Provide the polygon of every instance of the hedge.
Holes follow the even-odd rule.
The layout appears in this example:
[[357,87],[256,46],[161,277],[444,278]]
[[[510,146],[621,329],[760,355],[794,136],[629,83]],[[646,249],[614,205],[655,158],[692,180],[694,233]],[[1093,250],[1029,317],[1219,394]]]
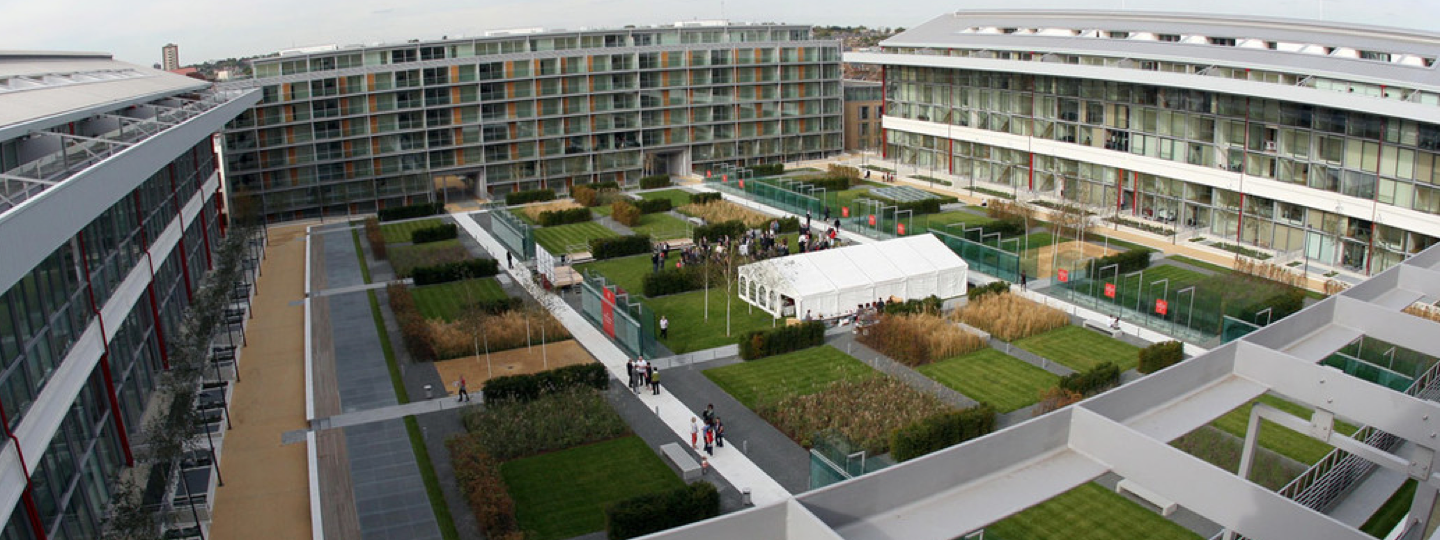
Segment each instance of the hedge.
[[611,218],[617,222],[628,227],[633,227],[639,225],[641,215],[641,211],[633,204],[629,200],[622,199],[614,201],[611,205]]
[[536,189],[538,190],[519,191],[506,194],[505,199],[507,205],[515,205],[535,202],[548,201],[556,199],[556,195],[553,189]]
[[593,218],[590,208],[584,207],[542,212],[539,216],[538,222],[542,226],[555,226],[576,223],[590,222]]
[[709,202],[721,200],[723,198],[721,193],[717,192],[708,192],[704,193],[694,193],[690,195],[690,204],[705,204]]
[[693,229],[692,239],[696,242],[700,242],[702,238],[712,241],[719,241],[722,237],[727,236],[733,239],[737,239],[747,231],[748,227],[741,220],[732,220],[723,222],[698,226]]
[[742,335],[738,341],[740,355],[743,360],[751,360],[790,352],[824,344],[825,324],[819,321],[808,321],[773,329],[752,331]]
[[506,298],[481,300],[474,305],[473,309],[486,314],[499,314],[520,309],[524,304],[524,300],[520,298],[510,297],[504,297]]
[[377,260],[384,260],[388,258],[388,253],[387,246],[378,219],[374,217],[367,217],[364,222],[365,235],[370,246],[372,253]]
[[748,167],[757,176],[770,176],[779,175],[784,173],[784,163],[771,163],[773,164],[756,165]]
[[649,214],[668,211],[672,209],[672,201],[666,197],[661,199],[653,199],[634,201],[634,205],[639,209],[642,214]]
[[419,362],[436,360],[436,355],[431,339],[430,327],[418,309],[409,288],[399,282],[393,282],[387,286],[388,303],[400,329],[403,342],[412,360]]
[[578,187],[587,187],[596,191],[611,190],[619,190],[620,186],[618,182],[612,180],[610,181],[597,182],[586,184],[577,184]]
[[922,313],[939,314],[944,302],[935,295],[922,299],[911,299],[901,303],[890,302],[885,305],[885,314],[918,314]]
[[515,514],[515,504],[509,493],[500,470],[500,462],[486,452],[474,435],[462,435],[449,438],[446,442],[457,483],[487,538],[499,539],[516,532],[518,525]]
[[707,482],[698,482],[679,488],[641,495],[617,502],[606,509],[606,528],[609,540],[623,540],[673,528],[718,516],[720,511],[720,497],[715,486]]
[[828,193],[832,193],[847,190],[851,188],[851,179],[843,176],[821,175],[813,175],[809,176],[804,176],[793,179],[813,186],[826,189]]
[[1184,358],[1183,345],[1180,341],[1168,341],[1153,344],[1143,349],[1138,352],[1138,373],[1147,374],[1155,372],[1180,362]]
[[410,272],[416,286],[428,285],[496,275],[499,271],[498,261],[494,259],[471,259],[471,260],[434,266],[416,267]]
[[671,186],[672,184],[670,176],[668,175],[654,175],[642,177],[639,182],[639,187],[642,189],[651,189]]
[[1108,256],[1094,259],[1092,269],[1099,274],[1101,269],[1118,263],[1118,273],[1129,273],[1146,269],[1150,264],[1150,257],[1153,250],[1145,248],[1134,249]]
[[571,196],[574,201],[579,204],[586,207],[594,207],[598,205],[598,191],[587,186],[575,186],[571,191]]
[[1003,280],[992,282],[983,286],[970,288],[967,292],[967,299],[972,302],[989,295],[1006,293],[1010,290],[1011,284]]
[[[801,225],[801,218],[792,216],[792,217],[779,218],[779,233],[799,232]],[[823,228],[825,225],[822,221],[818,224]]]
[[891,456],[898,462],[925,455],[987,434],[996,429],[996,410],[989,405],[983,403],[978,406],[962,410],[938,414],[922,419],[894,431],[890,437]]
[[454,239],[458,237],[458,226],[454,224],[443,224],[436,226],[423,228],[412,231],[411,236],[411,242],[414,244],[419,244]]
[[380,209],[377,213],[380,222],[417,218],[444,213],[443,203],[424,203],[419,204],[385,209]]
[[1085,395],[1090,395],[1101,392],[1119,384],[1120,372],[1118,366],[1110,362],[1105,362],[1085,372],[1071,374],[1061,378],[1057,385],[1062,389]]
[[703,288],[705,283],[705,268],[701,266],[685,266],[680,268],[665,268],[659,272],[647,273],[643,279],[642,291],[647,298],[651,298],[691,291]]
[[599,363],[586,363],[563,367],[531,374],[501,376],[487,381],[482,390],[484,402],[491,403],[502,400],[531,401],[545,394],[576,387],[587,387],[604,391],[608,386],[608,373],[604,365]]
[[595,238],[588,241],[592,257],[598,260],[634,255],[649,252],[652,246],[649,235],[631,235],[617,237]]

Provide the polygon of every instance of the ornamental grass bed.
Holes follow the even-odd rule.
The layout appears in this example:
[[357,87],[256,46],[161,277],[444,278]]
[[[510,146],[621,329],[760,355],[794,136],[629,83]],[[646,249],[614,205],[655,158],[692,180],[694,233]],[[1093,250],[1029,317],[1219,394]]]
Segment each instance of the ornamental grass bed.
[[1069,318],[1063,311],[1039,304],[1014,294],[1003,293],[986,295],[972,301],[964,308],[955,312],[952,317],[966,324],[983,330],[1002,341],[1013,341],[1040,334],[1069,324]]

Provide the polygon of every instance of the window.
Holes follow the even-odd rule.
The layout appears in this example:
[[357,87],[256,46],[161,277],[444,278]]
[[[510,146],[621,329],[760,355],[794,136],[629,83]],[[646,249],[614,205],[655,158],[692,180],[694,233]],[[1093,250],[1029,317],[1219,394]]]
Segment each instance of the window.
[[869,106],[859,106],[859,118],[862,120],[869,120]]

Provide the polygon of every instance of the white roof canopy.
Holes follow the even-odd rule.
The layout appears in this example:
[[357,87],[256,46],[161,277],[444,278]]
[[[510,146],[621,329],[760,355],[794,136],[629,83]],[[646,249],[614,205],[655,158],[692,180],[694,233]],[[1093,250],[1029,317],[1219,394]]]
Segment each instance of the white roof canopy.
[[[852,311],[859,305],[885,298],[919,299],[933,295],[944,299],[965,294],[968,267],[964,261],[935,237],[928,234],[783,257],[742,266],[739,270],[742,299],[775,316],[802,315],[808,312],[816,317],[831,316]],[[793,311],[786,307],[793,303]]]

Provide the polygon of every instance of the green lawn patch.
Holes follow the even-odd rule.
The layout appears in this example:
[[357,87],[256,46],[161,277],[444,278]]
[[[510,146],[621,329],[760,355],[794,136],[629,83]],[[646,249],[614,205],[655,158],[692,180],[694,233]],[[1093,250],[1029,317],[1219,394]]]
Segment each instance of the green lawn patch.
[[[580,271],[588,270],[601,273],[612,283],[635,296],[642,296],[644,277],[654,271],[650,255],[645,254],[582,264],[575,268]],[[680,260],[680,250],[672,250],[666,261],[667,267],[674,267],[675,263]]]
[[[1265,420],[1260,431],[1259,444],[1264,447],[1311,466],[1321,459],[1333,449],[1331,445]],[[1245,435],[1248,424],[1251,405],[1248,403],[1229,412],[1212,423],[1215,427],[1243,439]],[[1308,420],[1314,412],[1305,406],[1291,402],[1277,396],[1266,394],[1255,400]],[[1337,432],[1348,436],[1353,434],[1358,428],[1354,425],[1337,420],[1334,427]]]
[[1086,371],[1101,363],[1108,362],[1115,363],[1123,373],[1138,366],[1138,348],[1118,340],[1078,326],[1067,326],[1017,341],[1015,345],[1048,359],[1079,371]]
[[686,222],[667,213],[654,213],[642,215],[639,224],[630,228],[636,234],[643,234],[651,236],[652,240],[681,238],[690,236],[690,228]]
[[676,208],[690,203],[690,199],[691,193],[682,189],[666,189],[650,192],[638,193],[639,197],[645,200],[668,199],[672,202],[672,208]]
[[610,217],[613,211],[613,207],[609,205],[600,205],[591,208],[592,214]]
[[534,232],[536,242],[547,250],[554,254],[571,253],[569,246],[576,246],[576,251],[589,251],[588,244],[589,240],[596,238],[614,237],[619,235],[599,223],[587,222],[551,227],[538,228]]
[[917,371],[975,400],[991,404],[1001,413],[1017,410],[1038,402],[1040,391],[1055,386],[1060,377],[994,349],[988,348],[976,352],[918,367]]
[[386,243],[391,243],[410,242],[413,231],[421,229],[439,226],[445,223],[442,219],[426,219],[396,223],[382,224],[381,231]]
[[1234,269],[1181,255],[1168,255],[1168,259],[1213,271],[1221,274],[1232,273]]
[[1362,526],[1359,530],[1376,538],[1384,538],[1407,516],[1415,494],[1417,483],[1413,478],[1407,480]]
[[[705,291],[695,291],[652,299],[643,301],[655,312],[657,318],[663,315],[669,317],[669,338],[660,341],[676,354],[712,348],[735,343],[737,338],[747,332],[772,327],[772,317],[760,309],[753,309],[737,296],[731,299],[730,310],[730,334],[726,336],[726,290],[723,285],[709,290],[709,320],[705,320]],[[648,256],[644,259],[648,265]]]
[[682,487],[683,483],[639,437],[629,436],[603,442],[506,462],[501,465],[501,472],[514,500],[519,528],[532,534],[531,540],[558,540],[603,530],[605,526],[604,509],[610,504],[638,495]]
[[753,411],[763,404],[776,402],[795,396],[813,394],[840,380],[859,380],[874,376],[876,372],[867,365],[829,345],[799,351],[712,369],[704,371],[704,375]]
[[1005,539],[1044,540],[1107,540],[1126,539],[1169,540],[1202,539],[1198,535],[1146,508],[1094,483],[1087,483],[987,527],[986,532]]
[[1154,249],[1142,245],[1114,238],[1107,237],[1102,234],[1085,234],[1085,240],[1090,243],[1104,247],[1108,245],[1111,250],[1117,250]]
[[503,299],[507,296],[497,281],[487,277],[413,288],[412,293],[420,313],[427,319],[442,319],[448,321],[454,321],[466,307],[482,301]]

